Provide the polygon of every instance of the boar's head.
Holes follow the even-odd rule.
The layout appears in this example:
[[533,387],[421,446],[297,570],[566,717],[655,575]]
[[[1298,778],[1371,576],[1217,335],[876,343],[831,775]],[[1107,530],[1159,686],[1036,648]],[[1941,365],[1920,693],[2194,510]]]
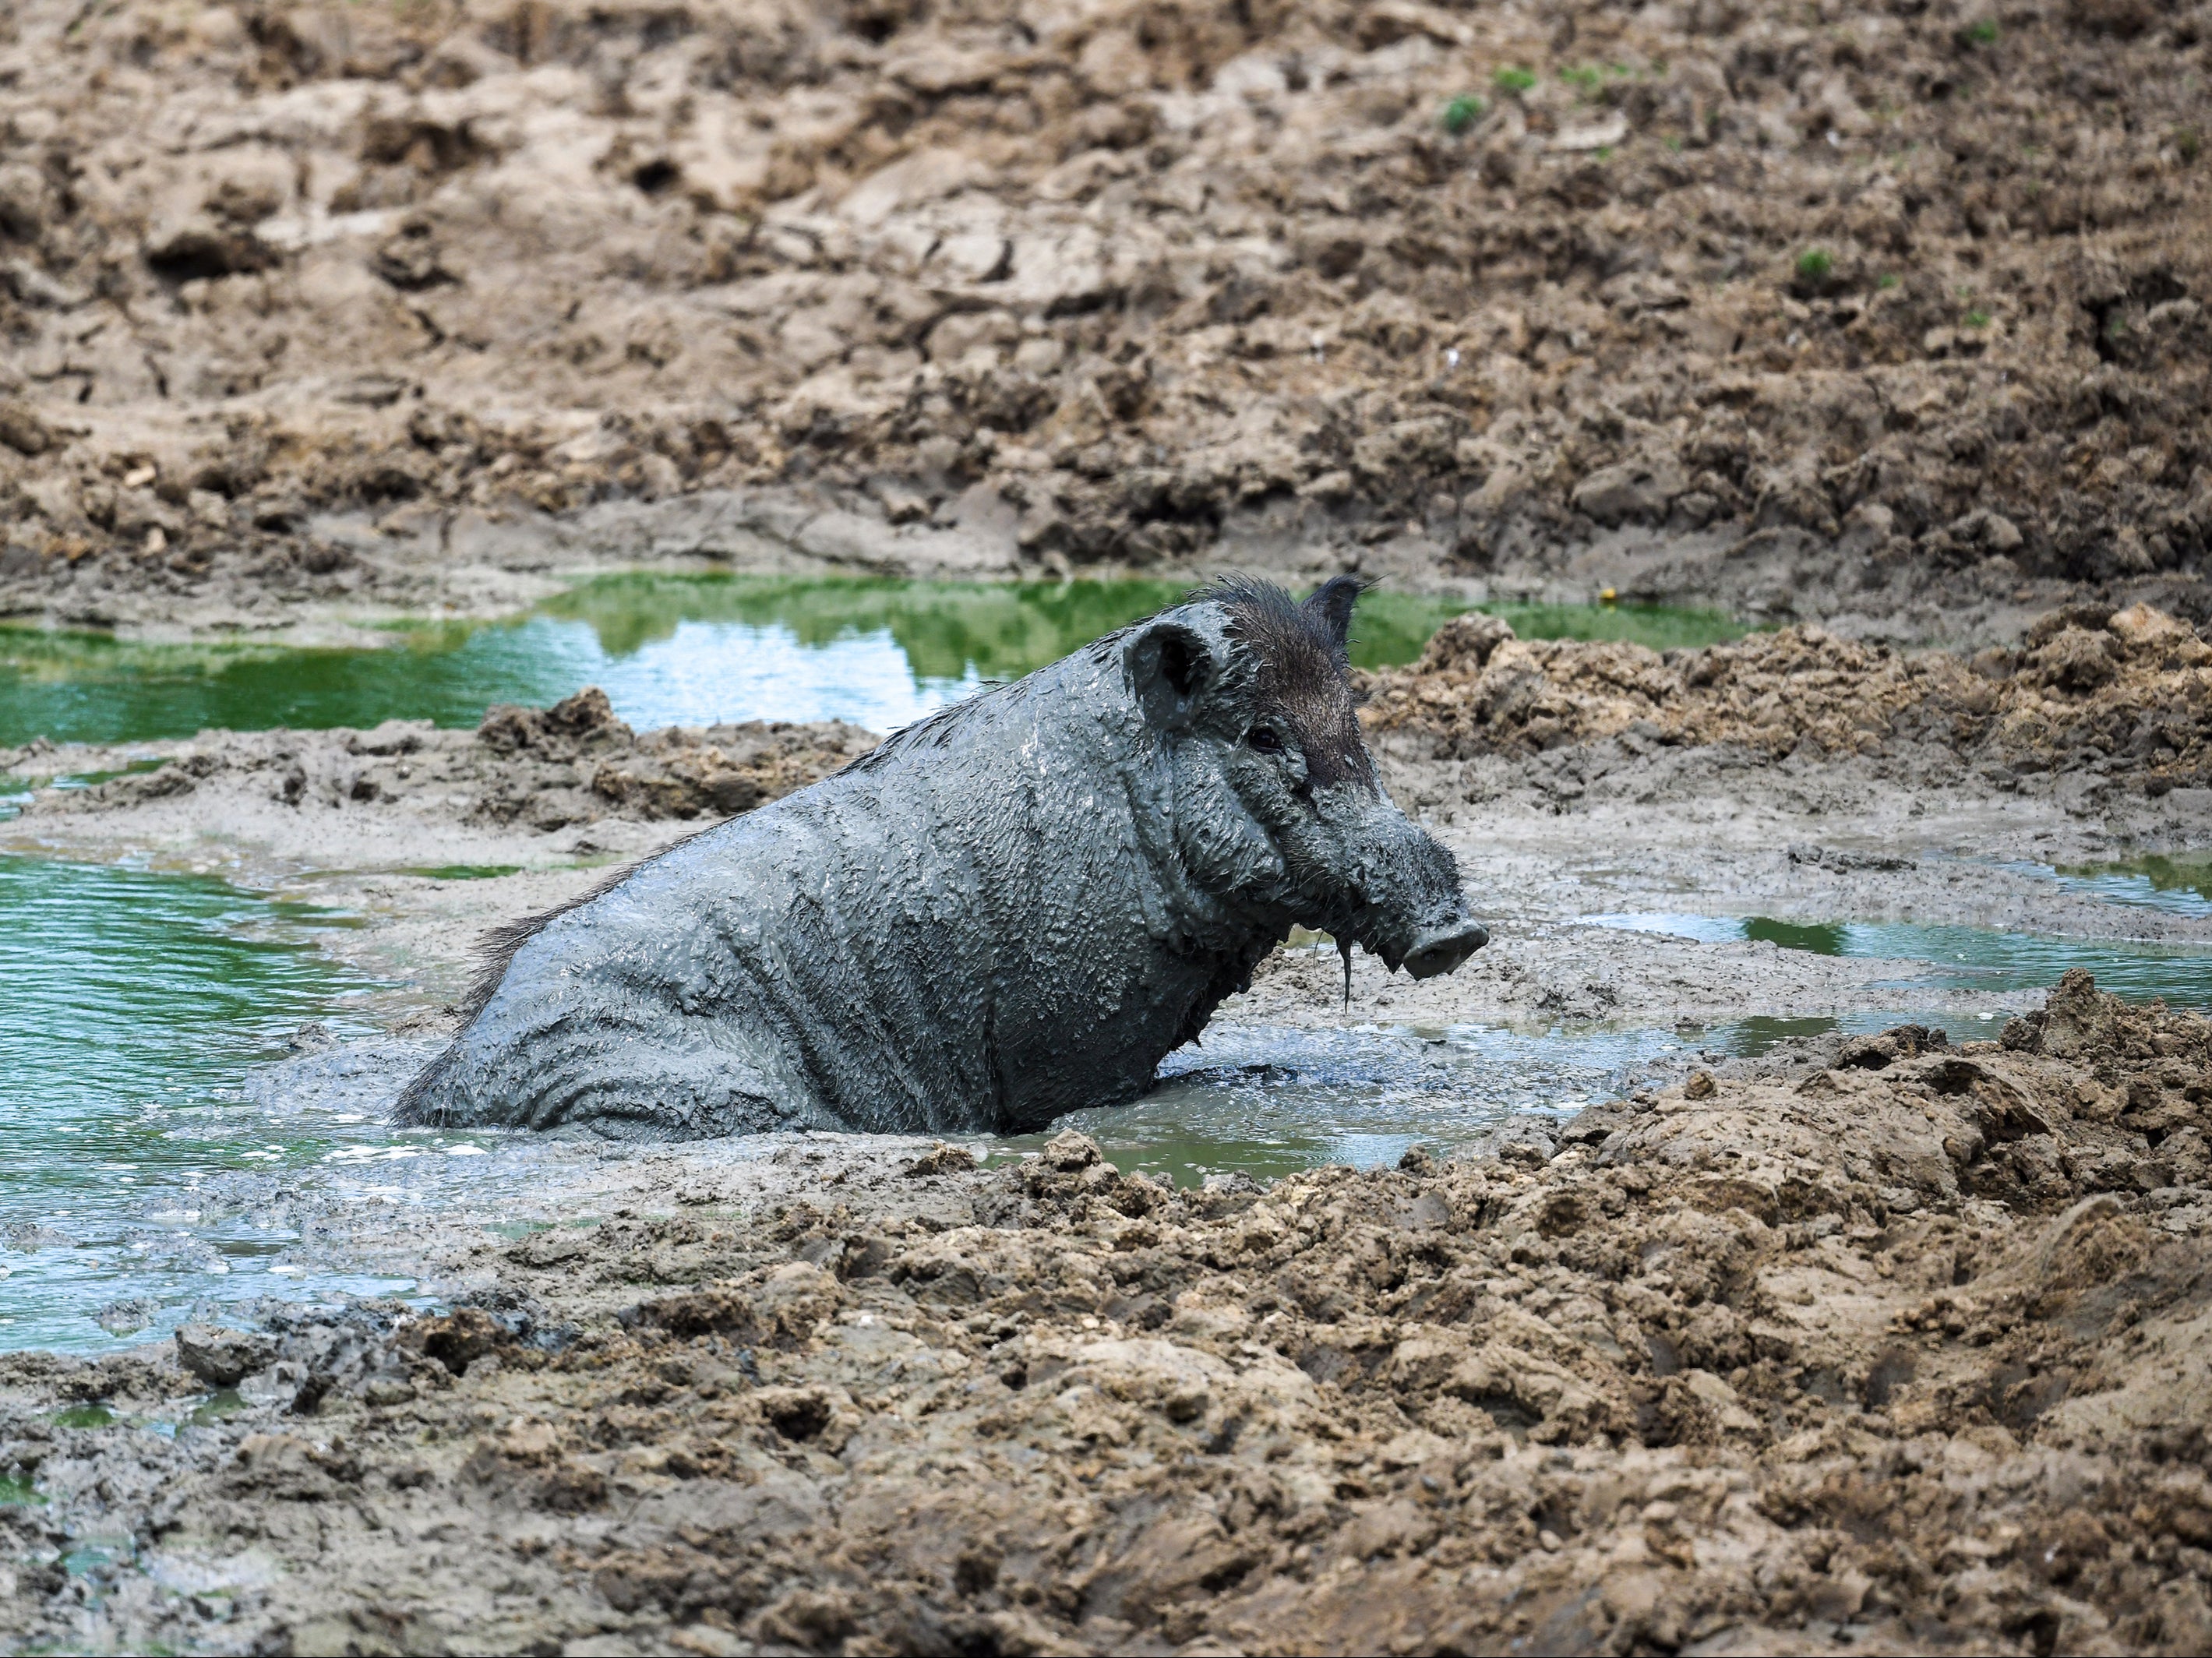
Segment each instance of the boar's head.
[[1125,671],[1153,738],[1153,765],[1166,770],[1177,859],[1190,882],[1238,920],[1284,932],[1291,922],[1354,943],[1419,978],[1451,971],[1488,939],[1486,930],[1468,916],[1453,855],[1402,814],[1381,787],[1357,720],[1347,652],[1348,624],[1363,583],[1339,576],[1300,604],[1273,584],[1231,579],[1129,632],[1122,650]]

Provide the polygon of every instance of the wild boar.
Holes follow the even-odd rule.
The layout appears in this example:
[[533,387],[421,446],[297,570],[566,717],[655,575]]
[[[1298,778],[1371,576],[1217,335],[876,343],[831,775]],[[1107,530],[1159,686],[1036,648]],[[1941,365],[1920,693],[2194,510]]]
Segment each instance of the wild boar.
[[1400,812],[1380,786],[1355,715],[1346,636],[1360,582],[1340,576],[1301,604],[1276,586],[1237,579],[909,726],[837,774],[651,857],[580,900],[501,931],[458,1038],[403,1094],[400,1120],[434,1126],[587,1127],[615,1135],[690,1138],[805,1126],[886,1132],[1027,1132],[1073,1108],[1125,1102],[1146,1090],[1164,1055],[1193,1039],[1294,924],[1328,932],[1420,977],[1452,971],[1487,938],[1467,911],[1452,854]]

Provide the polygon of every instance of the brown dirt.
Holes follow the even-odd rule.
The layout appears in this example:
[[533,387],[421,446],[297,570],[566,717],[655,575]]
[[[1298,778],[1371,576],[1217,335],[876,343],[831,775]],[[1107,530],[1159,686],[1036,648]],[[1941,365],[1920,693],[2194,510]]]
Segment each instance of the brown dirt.
[[[1115,1171],[1077,1134],[1009,1169],[971,1172],[966,1152],[817,1139],[720,1175],[665,1159],[658,1200],[594,1226],[465,1244],[442,1269],[475,1274],[474,1303],[434,1319],[283,1309],[260,1333],[185,1333],[188,1377],[168,1351],[91,1363],[18,1354],[0,1368],[0,1465],[37,1477],[49,1505],[0,1507],[1,1629],[9,1642],[264,1651],[1750,1651],[2201,1652],[2212,1639],[2212,1485],[2207,1485],[2212,1023],[2118,1005],[2076,974],[1998,1042],[1947,1050],[1915,1028],[1855,1041],[1787,1075],[1746,1066],[1497,1138],[1465,1160],[1178,1193]],[[244,1389],[240,1413],[176,1430],[56,1425],[51,1412],[72,1399],[172,1423],[219,1381]],[[58,1553],[98,1536],[116,1558],[64,1570]]]
[[[464,568],[544,566],[553,530],[581,516],[638,555],[759,556],[770,541],[872,568],[1265,565],[1705,600],[1902,636],[2000,635],[2073,589],[2205,615],[2212,234],[2202,155],[2207,11],[2184,0],[2079,0],[2045,8],[1711,0],[1626,13],[1576,0],[1485,11],[1393,0],[1293,8],[1150,0],[1053,12],[980,3],[432,0],[410,6],[23,0],[0,21],[1,612],[68,621],[266,625],[307,601],[404,607],[467,596]],[[1486,102],[1456,133],[1443,112],[1461,93]]]
[[1363,720],[1388,746],[1437,759],[1530,753],[1618,738],[1649,748],[1729,744],[1756,759],[1899,756],[1955,781],[1970,769],[2002,789],[2070,785],[2074,800],[2093,805],[2115,791],[2150,795],[2212,786],[2212,650],[2187,623],[2150,608],[2081,604],[2038,618],[2014,648],[1991,647],[1972,657],[1942,652],[1906,653],[1797,627],[1700,650],[1658,653],[1636,644],[1519,641],[1499,618],[1475,614],[1448,621],[1413,668],[1370,676]]
[[[638,821],[722,819],[807,786],[875,746],[876,737],[845,723],[750,722],[637,733],[615,715],[604,692],[592,686],[545,710],[495,705],[475,732],[440,730],[427,721],[390,720],[371,730],[208,732],[190,741],[106,748],[37,741],[18,750],[0,750],[0,774],[33,786],[17,834],[67,830],[70,818],[120,813],[192,797],[191,817],[232,836],[292,817],[295,832],[271,835],[271,844],[286,848],[328,829],[331,815],[363,820],[356,835],[388,838],[404,851],[434,825],[526,829],[542,835],[613,818]],[[129,766],[139,767],[88,786],[35,786]]]

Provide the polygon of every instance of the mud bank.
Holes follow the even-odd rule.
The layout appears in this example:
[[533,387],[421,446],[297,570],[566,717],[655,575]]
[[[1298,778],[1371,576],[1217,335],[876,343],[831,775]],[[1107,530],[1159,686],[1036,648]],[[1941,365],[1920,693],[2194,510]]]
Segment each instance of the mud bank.
[[2142,604],[2120,610],[2084,604],[2037,617],[2015,648],[1990,647],[1978,653],[1904,653],[1795,628],[1700,651],[1658,653],[1638,645],[1519,641],[1498,617],[1468,615],[1445,623],[1413,669],[1375,676],[1364,718],[1372,732],[1425,738],[1435,758],[1526,754],[1617,739],[1632,756],[1665,748],[1727,746],[1757,765],[1790,756],[1869,757],[1893,775],[1940,786],[1966,783],[2056,800],[2082,817],[2130,796],[2154,799],[2180,788],[2203,793],[2212,779],[2205,714],[2212,701],[2212,650],[2187,623]]
[[209,732],[186,741],[106,745],[33,744],[0,754],[0,774],[21,791],[17,818],[0,827],[4,841],[35,848],[149,852],[164,862],[263,874],[288,868],[524,867],[646,852],[682,834],[803,787],[873,747],[873,736],[844,723],[752,722],[635,733],[594,687],[544,710],[495,706],[474,732],[441,730],[422,720],[391,720],[368,731]]
[[513,605],[568,562],[695,556],[939,572],[1242,565],[1692,599],[1910,637],[2002,636],[2062,592],[2154,588],[2194,615],[2205,605],[2206,194],[2193,88],[2208,48],[2201,10],[2109,0],[1998,15],[1953,6],[1814,17],[1778,2],[1621,13],[1573,0],[1528,15],[1412,6],[1022,9],[741,5],[371,8],[335,4],[30,2],[1,23],[0,316],[13,344],[0,393],[0,612],[86,625],[259,627],[334,611]]
[[257,1332],[187,1331],[173,1349],[86,1364],[29,1354],[0,1363],[0,1457],[46,1500],[1,1508],[11,1642],[241,1651],[1246,1650],[2200,1651],[2212,1637],[2212,1488],[2205,1480],[2212,1025],[2114,1004],[2077,976],[1996,1042],[1931,1050],[1913,1030],[1849,1046],[1790,1078],[1710,1077],[1498,1139],[1457,1162],[1179,1193],[1117,1174],[1073,1134],[1016,1167],[973,1171],[959,1150],[817,1138],[738,1166],[708,1147],[671,1152],[616,1181],[635,1199],[595,1224],[455,1242],[442,1266],[476,1285],[450,1315],[281,1309]]

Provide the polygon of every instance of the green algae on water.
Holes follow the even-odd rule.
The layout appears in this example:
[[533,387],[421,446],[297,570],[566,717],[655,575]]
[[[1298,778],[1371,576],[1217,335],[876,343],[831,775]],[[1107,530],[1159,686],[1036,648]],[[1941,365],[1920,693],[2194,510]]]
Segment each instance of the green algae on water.
[[246,1412],[251,1406],[235,1388],[223,1388],[212,1394],[195,1406],[187,1419],[192,1426],[212,1426]]
[[[2095,864],[2057,866],[2056,872],[2062,876],[2101,883],[2136,882],[2153,893],[2187,895],[2212,906],[2212,850],[2166,854],[2150,854]],[[2104,896],[2124,899],[2125,894],[2114,890]]]
[[[1014,678],[1185,597],[1190,582],[1155,579],[974,584],[875,578],[626,574],[588,581],[509,621],[394,625],[383,648],[285,647],[264,642],[178,645],[119,641],[106,635],[0,627],[0,745],[44,735],[59,741],[119,743],[188,737],[203,729],[369,727],[389,719],[427,720],[450,729],[473,726],[495,701],[543,706],[597,683],[638,727],[754,719],[848,719],[881,732],[991,681]],[[1662,649],[1717,642],[1743,630],[1721,613],[1651,607],[1498,603],[1480,606],[1503,616],[1525,638],[1626,639]],[[1476,606],[1463,598],[1375,589],[1362,600],[1353,625],[1352,662],[1367,670],[1412,663],[1442,621]]]

